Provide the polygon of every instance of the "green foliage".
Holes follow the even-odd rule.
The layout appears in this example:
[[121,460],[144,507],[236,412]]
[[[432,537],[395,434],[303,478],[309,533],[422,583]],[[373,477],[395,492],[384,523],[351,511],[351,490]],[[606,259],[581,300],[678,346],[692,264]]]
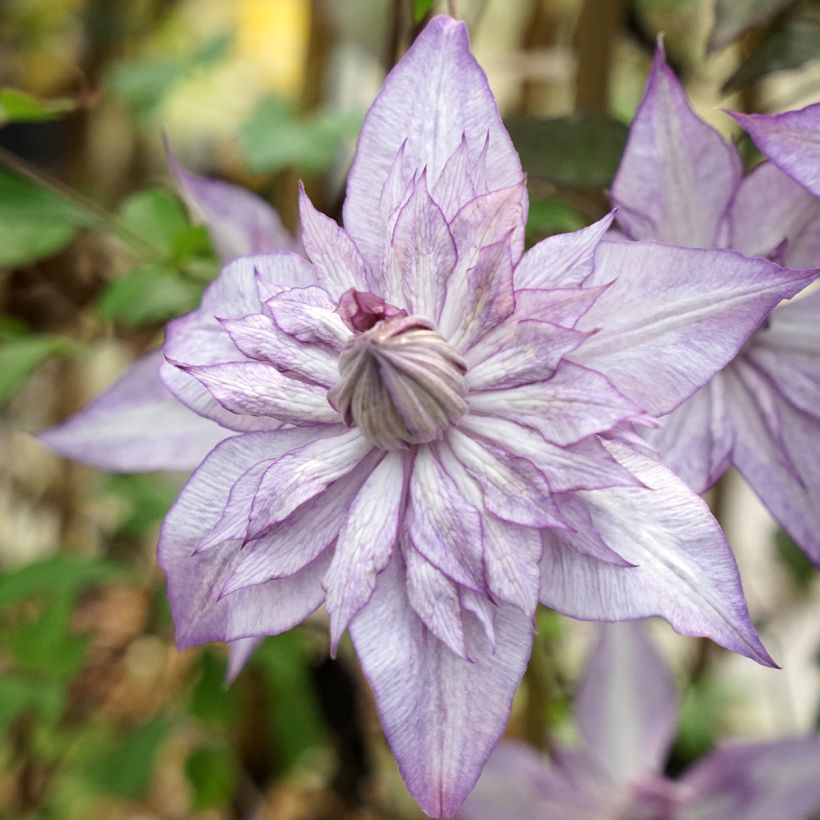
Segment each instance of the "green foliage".
[[127,799],[137,800],[147,792],[159,747],[172,726],[167,719],[160,718],[132,730],[123,737],[111,738],[108,744],[101,745],[96,758],[88,768],[88,778],[99,791]]
[[172,59],[144,56],[117,64],[107,79],[110,91],[133,111],[138,118],[147,124],[158,115],[165,100],[181,81],[195,72],[219,62],[228,52],[232,42],[231,35],[221,35],[211,39],[200,48],[180,59]]
[[278,98],[266,98],[240,129],[239,139],[251,171],[255,173],[265,173],[288,167],[295,167],[307,173],[316,173],[326,169],[336,156],[340,147],[345,141],[354,137],[361,123],[361,116],[357,114],[321,110],[304,117],[299,117],[291,103]]
[[7,402],[23,384],[32,372],[43,362],[52,356],[73,354],[80,348],[79,344],[65,337],[53,335],[31,335],[5,336],[0,332],[0,404]]
[[201,660],[202,672],[192,691],[189,706],[190,712],[205,724],[218,727],[229,724],[238,714],[238,705],[235,689],[226,686],[226,665],[212,650],[205,650]]
[[703,678],[693,683],[687,691],[682,703],[678,734],[673,749],[672,757],[678,770],[685,768],[706,755],[712,750],[716,737],[720,735],[721,727],[720,720],[729,699],[727,693],[707,678]]
[[622,123],[604,114],[584,113],[550,119],[522,118],[508,120],[507,125],[525,170],[530,178],[569,188],[600,188],[610,184],[618,167],[629,129]]
[[54,254],[70,243],[80,228],[88,226],[94,221],[81,210],[55,193],[13,174],[0,170],[0,268],[12,268],[29,264]]
[[0,91],[0,126],[13,122],[34,122],[48,120],[56,118],[75,109],[76,101],[66,98],[57,98],[49,100],[41,100],[30,94],[15,88],[3,87]]
[[737,39],[750,29],[765,24],[783,10],[795,5],[796,0],[715,0],[714,23],[709,41],[708,50],[710,52],[720,49]]
[[185,772],[193,794],[194,807],[198,810],[204,810],[224,807],[234,792],[238,779],[238,765],[235,755],[228,746],[200,746],[191,753],[186,761]]
[[576,209],[557,199],[540,199],[530,201],[526,232],[528,243],[533,244],[541,239],[555,234],[574,231],[584,227],[586,223],[583,217]]
[[256,667],[261,671],[272,694],[273,705],[270,716],[272,732],[276,739],[282,758],[283,768],[287,769],[294,765],[306,750],[321,745],[324,738],[324,729],[309,677],[301,633],[291,631],[266,640],[254,653],[253,660]]
[[129,508],[127,516],[119,528],[119,535],[140,535],[159,523],[167,512],[179,488],[176,483],[164,477],[153,475],[128,475],[120,474],[108,476],[99,488],[103,494],[116,496],[126,502]]
[[417,23],[421,21],[433,8],[435,4],[435,0],[414,0],[414,21]]
[[164,257],[170,257],[175,253],[176,247],[175,242],[178,234],[188,228],[189,222],[184,206],[179,199],[164,188],[154,188],[140,191],[127,198],[120,207],[118,215],[121,224],[153,246]]
[[803,593],[808,592],[816,576],[816,569],[808,557],[784,531],[778,529],[774,540],[777,556],[785,567],[796,588]]

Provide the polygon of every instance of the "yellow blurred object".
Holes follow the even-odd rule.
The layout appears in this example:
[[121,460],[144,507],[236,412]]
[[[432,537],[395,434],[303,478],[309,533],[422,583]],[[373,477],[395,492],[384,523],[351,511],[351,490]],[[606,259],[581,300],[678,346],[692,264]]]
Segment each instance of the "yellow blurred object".
[[289,96],[297,95],[302,86],[310,22],[310,0],[236,0],[236,52],[240,57],[253,63],[261,70],[265,82],[271,90]]

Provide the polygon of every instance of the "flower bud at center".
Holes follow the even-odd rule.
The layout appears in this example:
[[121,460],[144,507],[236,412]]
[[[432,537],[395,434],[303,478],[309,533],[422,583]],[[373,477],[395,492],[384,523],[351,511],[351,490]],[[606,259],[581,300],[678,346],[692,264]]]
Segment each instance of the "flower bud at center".
[[339,357],[340,380],[327,396],[331,404],[339,412],[348,426],[357,425],[363,436],[375,445],[387,450],[402,449],[436,440],[466,413],[466,364],[456,351],[435,331],[429,320],[416,316],[396,315],[380,321],[367,331],[352,337]]

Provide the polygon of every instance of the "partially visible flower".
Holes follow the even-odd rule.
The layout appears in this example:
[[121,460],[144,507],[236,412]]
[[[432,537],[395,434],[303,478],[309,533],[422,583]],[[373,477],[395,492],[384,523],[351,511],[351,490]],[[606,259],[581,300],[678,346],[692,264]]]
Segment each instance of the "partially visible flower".
[[634,428],[675,407],[729,361],[775,304],[815,277],[726,251],[666,247],[655,243],[602,243],[610,218],[575,234],[553,237],[523,254],[527,199],[521,166],[461,23],[440,16],[431,22],[389,77],[365,119],[348,183],[344,230],[300,196],[302,239],[308,260],[290,252],[237,259],[207,291],[200,309],[168,326],[164,382],[188,407],[238,434],[217,446],[192,476],[163,524],[158,557],[166,573],[179,646],[256,637],[288,630],[324,603],[333,651],[348,627],[408,789],[426,812],[451,818],[474,783],[504,727],[529,655],[537,601],[580,618],[619,620],[661,614],[684,634],[704,635],[763,663],[771,663],[751,624],[730,550],[704,503],[635,445]]
[[732,113],[732,115],[751,136],[762,152],[776,165],[815,195],[820,197],[820,102],[799,110],[790,111],[775,115],[763,115]]
[[581,741],[575,748],[559,748],[551,761],[523,743],[504,742],[495,749],[480,780],[458,816],[466,820],[734,820],[803,820],[820,809],[820,735],[771,742],[739,743],[723,746],[695,765],[677,782],[665,777],[663,769],[679,719],[677,689],[672,675],[639,623],[602,625],[575,698],[575,718]]
[[[820,461],[817,457],[820,422],[820,293],[813,293],[777,308],[729,366],[663,420],[663,427],[647,434],[665,462],[699,494],[709,488],[731,465],[735,465],[790,536],[820,565]],[[739,153],[693,113],[685,94],[659,48],[612,191],[620,230],[634,240],[654,239],[683,246],[732,248],[751,256],[770,257],[793,269],[820,265],[820,201],[771,163],[761,164],[744,178]]]

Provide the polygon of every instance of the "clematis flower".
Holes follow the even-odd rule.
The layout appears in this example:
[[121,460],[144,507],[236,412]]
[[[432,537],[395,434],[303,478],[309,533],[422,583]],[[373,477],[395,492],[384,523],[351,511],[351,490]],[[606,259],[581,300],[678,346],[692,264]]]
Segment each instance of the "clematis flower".
[[578,747],[558,749],[552,762],[524,743],[504,742],[495,749],[479,782],[458,816],[464,820],[713,820],[769,820],[802,820],[820,809],[820,736],[799,737],[773,742],[745,742],[723,746],[688,770],[680,781],[673,781],[662,773],[679,718],[676,682],[640,624],[602,625],[575,698],[575,721],[581,738]]
[[820,102],[795,111],[790,111],[775,115],[751,115],[735,113],[731,114],[752,137],[759,148],[774,164],[816,196],[820,197]]
[[[820,566],[820,462],[816,457],[816,443],[820,438],[820,292],[777,307],[729,366],[663,420],[663,426],[647,436],[666,463],[698,493],[704,492],[733,464],[782,526],[816,563]],[[658,49],[645,94],[631,127],[629,140],[612,191],[620,230],[634,240],[654,239],[683,246],[733,248],[749,256],[772,257],[790,268],[807,268],[820,262],[820,201],[771,163],[762,163],[744,178],[739,153],[693,112],[684,92]]]
[[364,121],[347,187],[343,228],[314,209],[304,191],[299,194],[304,257],[289,252],[233,261],[205,293],[201,308],[168,326],[163,381],[183,404],[238,434],[219,443],[190,478],[164,522],[159,545],[179,646],[251,638],[286,631],[324,604],[333,652],[348,628],[408,790],[427,813],[451,818],[469,791],[504,727],[530,652],[537,601],[579,618],[618,620],[660,614],[683,634],[703,635],[764,664],[772,663],[750,623],[731,551],[703,501],[635,444],[634,429],[679,404],[729,361],[777,302],[805,286],[815,275],[726,251],[601,242],[612,218],[574,234],[554,237],[523,253],[527,200],[522,169],[462,23],[440,16],[431,22],[387,79]]

